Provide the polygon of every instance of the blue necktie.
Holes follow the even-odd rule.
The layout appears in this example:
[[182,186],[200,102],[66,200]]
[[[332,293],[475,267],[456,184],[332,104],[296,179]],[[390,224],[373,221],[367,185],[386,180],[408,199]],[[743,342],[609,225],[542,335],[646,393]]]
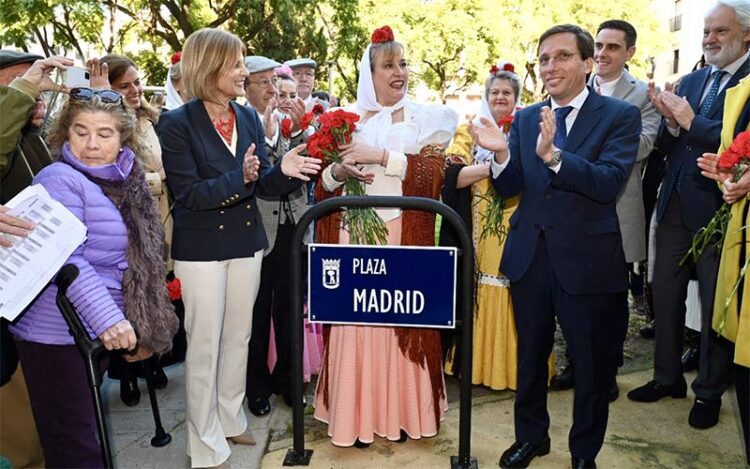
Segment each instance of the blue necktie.
[[719,92],[719,89],[723,75],[728,72],[718,70],[712,73],[712,77],[713,81],[707,94],[700,107],[699,114],[701,116],[706,116],[714,103],[716,99]]
[[555,135],[553,139],[553,145],[559,149],[563,149],[565,143],[567,138],[567,134],[566,119],[568,115],[574,108],[571,106],[564,106],[558,108],[554,110],[556,117],[556,130]]

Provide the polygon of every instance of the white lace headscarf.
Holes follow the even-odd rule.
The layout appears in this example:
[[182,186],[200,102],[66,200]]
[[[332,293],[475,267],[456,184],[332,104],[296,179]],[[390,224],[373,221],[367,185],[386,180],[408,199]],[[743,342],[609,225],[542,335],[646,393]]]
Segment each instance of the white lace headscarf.
[[172,80],[172,69],[175,64],[179,63],[179,61],[171,65],[168,69],[168,73],[165,86],[166,90],[166,101],[164,107],[167,110],[172,110],[178,108],[184,104],[183,100],[179,93],[175,87]]
[[[509,64],[512,66],[511,62],[502,61],[497,63],[498,72],[494,73],[490,73],[487,77],[484,91],[482,95],[481,103],[479,112],[472,121],[475,126],[484,127],[480,120],[483,117],[490,121],[495,127],[499,126],[492,115],[489,105],[488,98],[489,89],[494,81],[494,79],[498,77],[497,73],[504,71],[504,67]],[[476,144],[476,153],[474,159],[474,164],[483,164],[488,163],[494,156],[494,152],[486,149]],[[516,95],[516,105],[510,114],[515,114],[520,96]],[[508,73],[504,73],[499,78],[504,79],[508,79]],[[510,72],[517,79],[517,75],[514,72]],[[520,94],[520,92],[515,94]]]
[[358,110],[377,113],[360,126],[360,137],[367,143],[379,148],[387,148],[387,135],[392,125],[392,113],[404,107],[409,100],[406,94],[400,101],[391,106],[383,106],[377,101],[371,69],[370,56],[371,45],[368,45],[362,57],[359,69],[359,77],[357,93],[357,100],[355,105]]

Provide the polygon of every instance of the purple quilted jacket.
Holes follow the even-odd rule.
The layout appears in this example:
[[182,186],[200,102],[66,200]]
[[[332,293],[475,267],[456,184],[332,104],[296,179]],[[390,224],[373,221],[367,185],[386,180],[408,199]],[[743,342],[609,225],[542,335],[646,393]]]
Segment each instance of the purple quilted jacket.
[[[129,175],[133,165],[134,155],[126,146],[114,164],[94,168],[86,166],[64,150],[62,158],[69,164],[57,162],[43,169],[33,180],[33,184],[42,184],[52,198],[60,202],[87,226],[87,238],[65,263],[74,263],[81,273],[68,289],[68,297],[78,311],[91,337],[96,337],[125,317],[123,311],[122,284],[123,273],[128,267],[126,259],[127,231],[119,211],[98,185],[88,179],[82,172],[86,172],[99,178],[111,180],[122,180]],[[51,283],[15,324],[10,327],[11,332],[21,339],[38,343],[64,345],[74,343],[67,326],[55,303],[57,288]]]

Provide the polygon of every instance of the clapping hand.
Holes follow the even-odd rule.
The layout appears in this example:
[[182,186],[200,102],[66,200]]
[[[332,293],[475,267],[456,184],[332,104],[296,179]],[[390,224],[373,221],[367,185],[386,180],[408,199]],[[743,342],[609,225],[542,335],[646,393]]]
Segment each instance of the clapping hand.
[[243,175],[245,184],[257,181],[259,177],[259,173],[260,163],[258,157],[254,153],[256,147],[254,143],[250,145],[250,146],[246,152],[243,163]]
[[[647,92],[649,97],[657,112],[667,119],[667,123],[671,128],[676,128],[678,125],[670,108],[663,101],[662,93],[657,88],[653,81],[648,83],[648,88]],[[668,82],[665,85],[665,92],[674,93],[674,86]]]
[[540,124],[539,122],[540,133],[538,137],[536,151],[539,158],[545,163],[551,159],[551,154],[554,138],[556,131],[556,120],[555,113],[547,106],[542,106],[540,114]]
[[292,101],[292,108],[289,115],[292,121],[292,126],[291,130],[293,133],[305,129],[301,129],[300,122],[303,115],[305,114],[306,108],[304,101],[298,97]]
[[496,126],[487,118],[481,117],[480,122],[482,126],[478,126],[470,121],[468,129],[474,143],[488,150],[495,152],[496,161],[501,164],[505,162],[508,156],[508,147],[504,132],[500,128]]
[[321,160],[314,158],[302,156],[300,152],[304,150],[306,146],[305,143],[297,146],[284,155],[281,162],[281,170],[284,175],[306,181],[310,181],[310,176],[314,176],[320,171],[321,165]]
[[689,103],[685,97],[680,97],[670,91],[664,91],[661,95],[661,100],[671,113],[675,122],[682,128],[688,131],[690,130],[695,114]]
[[104,62],[100,62],[100,58],[92,58],[86,61],[86,67],[89,71],[90,75],[90,87],[94,89],[111,89],[111,85],[108,76],[108,64]]
[[277,103],[275,98],[272,98],[266,108],[263,115],[263,124],[266,137],[271,138],[275,135],[277,127],[276,117],[273,112],[276,107]]

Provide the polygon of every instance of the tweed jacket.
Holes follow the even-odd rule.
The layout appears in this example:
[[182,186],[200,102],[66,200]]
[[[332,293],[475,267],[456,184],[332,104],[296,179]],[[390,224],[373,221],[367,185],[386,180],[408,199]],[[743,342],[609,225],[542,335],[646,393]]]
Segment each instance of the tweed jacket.
[[[290,193],[282,196],[268,196],[264,195],[257,198],[257,204],[262,220],[269,246],[265,249],[264,255],[268,255],[273,250],[279,225],[286,223],[296,224],[308,207],[306,185],[302,185]],[[307,136],[305,132],[300,132],[288,139],[282,136],[279,134],[272,146],[266,138],[266,144],[269,161],[271,165],[276,165],[288,151],[296,146],[306,142]],[[290,221],[285,213],[285,205],[290,216]]]

